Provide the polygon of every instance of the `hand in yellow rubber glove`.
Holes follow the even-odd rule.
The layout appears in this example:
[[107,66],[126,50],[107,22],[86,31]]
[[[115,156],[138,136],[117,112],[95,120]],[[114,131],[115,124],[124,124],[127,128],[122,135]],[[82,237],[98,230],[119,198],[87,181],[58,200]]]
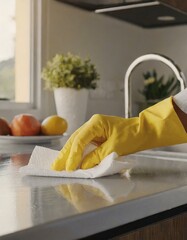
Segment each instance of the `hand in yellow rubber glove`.
[[[173,107],[172,100],[172,96],[151,107],[146,109],[140,113],[139,117],[131,118],[127,119],[119,117],[100,115],[95,115],[87,122],[76,131],[72,135],[63,148],[57,158],[52,165],[52,169],[60,171],[65,170],[71,171],[79,168],[86,169],[91,168],[100,163],[106,156],[112,152],[115,152],[119,155],[125,155],[151,148],[172,145],[187,142],[187,136],[186,132]],[[96,149],[83,158],[83,153],[85,148],[89,143],[94,141],[101,144]]]

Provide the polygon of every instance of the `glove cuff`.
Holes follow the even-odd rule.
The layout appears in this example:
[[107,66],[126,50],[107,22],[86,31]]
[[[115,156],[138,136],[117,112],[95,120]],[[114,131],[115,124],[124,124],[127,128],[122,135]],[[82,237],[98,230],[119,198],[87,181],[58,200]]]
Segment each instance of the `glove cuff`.
[[172,101],[172,97],[170,97],[146,109],[140,113],[139,118],[139,129],[141,133],[141,130],[144,136],[144,137],[149,138],[150,142],[151,143],[147,143],[148,145],[152,145],[152,147],[158,147],[178,144],[185,143],[187,142],[187,134],[177,114],[174,109]]

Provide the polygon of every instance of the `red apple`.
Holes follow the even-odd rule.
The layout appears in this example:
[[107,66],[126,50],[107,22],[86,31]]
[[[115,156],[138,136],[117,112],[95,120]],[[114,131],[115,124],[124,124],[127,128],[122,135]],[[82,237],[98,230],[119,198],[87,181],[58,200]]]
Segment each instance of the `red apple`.
[[11,129],[9,125],[9,124],[6,119],[2,118],[0,118],[0,135],[10,135],[11,133]]
[[41,125],[40,123],[33,115],[29,114],[19,114],[14,117],[10,125],[13,137],[14,136],[35,136],[39,134],[41,129]]

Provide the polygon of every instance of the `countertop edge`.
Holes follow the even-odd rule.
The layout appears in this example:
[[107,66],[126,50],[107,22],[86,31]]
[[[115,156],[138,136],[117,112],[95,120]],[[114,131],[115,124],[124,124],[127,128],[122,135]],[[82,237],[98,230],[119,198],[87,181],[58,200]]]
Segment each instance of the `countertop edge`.
[[123,225],[151,216],[186,204],[187,194],[187,185],[179,188],[173,189],[163,192],[122,203],[100,209],[86,213],[84,213],[71,217],[54,221],[34,227],[20,231],[0,237],[1,240],[6,239],[20,239],[24,238],[28,240],[32,239],[51,239],[56,240],[63,239],[67,240],[78,239],[86,237]]

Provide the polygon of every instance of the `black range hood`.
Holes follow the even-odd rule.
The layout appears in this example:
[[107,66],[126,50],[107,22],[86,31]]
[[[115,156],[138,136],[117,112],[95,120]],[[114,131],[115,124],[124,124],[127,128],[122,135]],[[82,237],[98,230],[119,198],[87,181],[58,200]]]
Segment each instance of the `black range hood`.
[[187,24],[187,13],[161,1],[139,0],[57,0],[89,11],[93,11],[98,14],[103,14],[125,21],[147,28],[160,27],[179,25],[183,24]]

